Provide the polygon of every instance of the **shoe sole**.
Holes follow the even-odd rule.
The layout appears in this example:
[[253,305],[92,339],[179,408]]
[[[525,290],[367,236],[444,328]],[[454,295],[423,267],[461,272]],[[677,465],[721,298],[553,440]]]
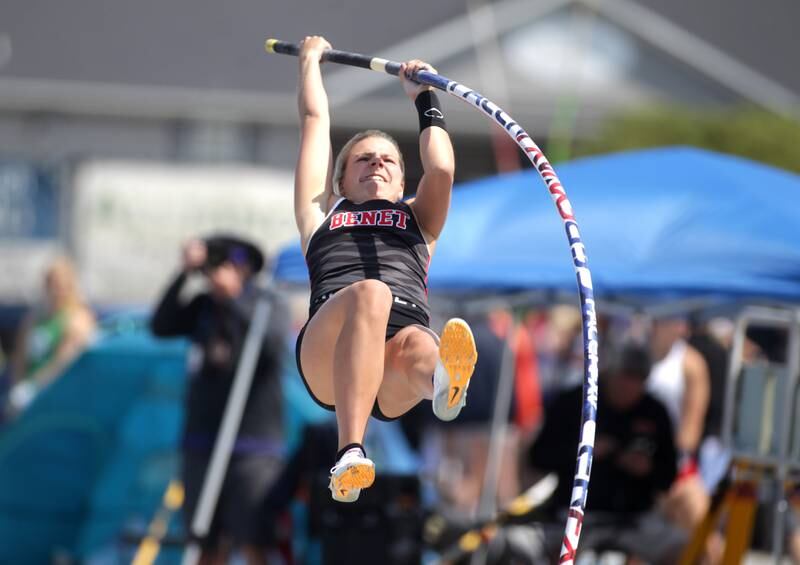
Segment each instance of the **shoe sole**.
[[375,471],[374,466],[357,463],[345,469],[339,476],[331,477],[334,489],[338,492],[367,488],[373,484],[375,477]]
[[331,490],[332,497],[334,501],[345,503],[351,503],[357,501],[360,495],[361,489],[354,489],[356,490],[349,491],[342,493],[337,493]]
[[453,318],[446,323],[443,329],[440,342],[439,353],[441,361],[447,373],[449,381],[447,408],[451,409],[457,406],[467,388],[474,369],[478,354],[473,335],[468,325],[463,319]]

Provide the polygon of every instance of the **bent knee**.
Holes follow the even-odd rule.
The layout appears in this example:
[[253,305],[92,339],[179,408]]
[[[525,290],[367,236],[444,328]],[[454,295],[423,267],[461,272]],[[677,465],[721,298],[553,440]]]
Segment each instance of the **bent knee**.
[[403,338],[403,349],[420,357],[430,357],[434,359],[438,358],[438,345],[432,335],[414,326],[411,326],[407,329],[411,330]]
[[432,335],[418,327],[410,326],[402,330],[387,345],[387,356],[405,372],[412,369],[432,373],[435,368],[439,355],[438,344]]
[[381,281],[372,279],[368,279],[351,284],[344,290],[350,300],[352,310],[365,310],[371,312],[387,313],[391,308],[392,300],[393,300],[391,291],[387,284]]

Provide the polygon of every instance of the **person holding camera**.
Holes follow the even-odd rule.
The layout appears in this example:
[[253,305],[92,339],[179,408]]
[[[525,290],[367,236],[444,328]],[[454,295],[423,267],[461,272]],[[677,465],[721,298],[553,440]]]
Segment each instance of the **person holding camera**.
[[[611,360],[601,372],[597,411],[602,417],[598,418],[591,470],[591,478],[581,539],[581,551],[619,551],[631,558],[654,564],[676,564],[688,537],[685,531],[671,523],[661,514],[659,507],[677,476],[677,454],[671,422],[666,407],[647,392],[647,380],[652,362],[648,349],[640,345],[627,343],[609,356]],[[547,409],[543,426],[527,454],[530,467],[539,475],[554,471],[559,477],[558,487],[545,509],[542,522],[537,528],[543,554],[555,560],[562,543],[564,521],[572,496],[572,486],[575,469],[575,440],[579,435],[580,421],[572,416],[582,407],[582,385],[559,392]]]
[[[272,528],[260,518],[262,498],[281,468],[283,433],[282,396],[280,381],[281,363],[284,357],[288,315],[286,304],[272,291],[257,288],[253,280],[265,263],[263,254],[253,243],[234,236],[217,235],[208,238],[190,240],[183,246],[183,268],[166,290],[155,310],[150,323],[152,332],[159,337],[187,337],[191,343],[188,359],[188,386],[185,399],[185,416],[182,443],[182,478],[185,490],[183,514],[188,532],[196,508],[218,431],[221,424],[256,302],[265,291],[271,303],[271,313],[236,441],[208,536],[199,542],[203,550],[202,563],[224,562],[230,548],[240,548],[248,564],[266,563],[265,550],[271,543]],[[181,296],[189,278],[204,278],[208,288],[185,301]]]

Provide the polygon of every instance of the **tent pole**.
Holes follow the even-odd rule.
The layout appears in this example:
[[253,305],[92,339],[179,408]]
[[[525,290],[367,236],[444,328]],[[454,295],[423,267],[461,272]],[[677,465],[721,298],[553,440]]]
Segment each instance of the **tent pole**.
[[791,462],[791,423],[797,421],[798,414],[794,413],[798,374],[800,370],[800,311],[795,310],[788,328],[789,332],[785,394],[782,400],[784,417],[778,432],[778,463],[776,471],[776,480],[777,501],[774,506],[773,521],[772,555],[774,563],[778,564],[783,553],[785,541],[786,515],[790,510],[786,491]]
[[[494,515],[496,508],[496,496],[502,459],[504,441],[508,431],[508,416],[511,405],[514,386],[515,363],[514,348],[514,339],[519,326],[516,316],[512,316],[508,332],[505,337],[495,394],[486,467],[477,514],[478,520],[488,520]],[[474,553],[470,565],[482,565],[485,561],[485,551]]]

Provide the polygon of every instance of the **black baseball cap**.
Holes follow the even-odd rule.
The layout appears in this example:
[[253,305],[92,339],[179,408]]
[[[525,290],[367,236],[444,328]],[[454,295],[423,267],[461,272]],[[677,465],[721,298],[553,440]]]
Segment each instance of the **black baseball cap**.
[[207,250],[207,256],[204,268],[215,268],[227,261],[237,265],[247,264],[253,274],[257,273],[264,267],[265,259],[260,249],[253,243],[240,237],[230,234],[214,234],[203,239]]

